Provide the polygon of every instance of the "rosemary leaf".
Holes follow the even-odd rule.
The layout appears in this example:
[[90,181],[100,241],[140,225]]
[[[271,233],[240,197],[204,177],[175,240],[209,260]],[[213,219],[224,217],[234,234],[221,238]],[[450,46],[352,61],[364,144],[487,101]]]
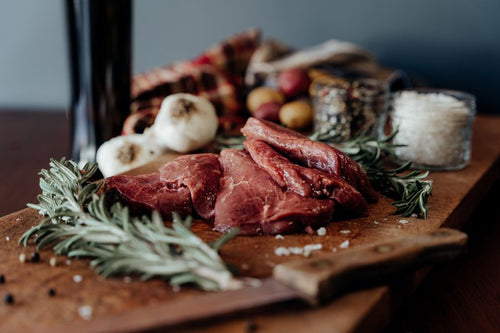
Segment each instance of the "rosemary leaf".
[[97,169],[97,164],[86,164],[81,171],[73,161],[63,159],[59,161],[50,160],[50,170],[42,170],[40,185],[42,190],[38,204],[27,205],[38,210],[40,214],[46,216],[38,225],[26,231],[18,241],[26,247],[32,237],[38,250],[51,245],[56,253],[70,256],[91,258],[91,266],[98,273],[106,277],[122,274],[138,274],[143,279],[158,277],[169,279],[173,285],[192,283],[203,289],[225,289],[239,287],[241,283],[234,278],[216,251],[237,234],[237,230],[232,231],[211,244],[206,244],[191,231],[192,217],[182,218],[177,214],[173,215],[172,227],[166,227],[158,212],[154,212],[150,217],[145,216],[139,217],[131,216],[127,208],[118,203],[108,207],[105,196],[97,194],[103,183],[90,183],[90,178]]
[[432,190],[432,181],[424,179],[429,175],[429,171],[420,171],[416,170],[410,171],[411,167],[411,161],[393,169],[387,168],[384,164],[388,158],[395,157],[395,149],[403,146],[399,144],[392,144],[392,139],[397,132],[397,130],[388,136],[378,140],[371,136],[363,135],[357,138],[338,144],[329,143],[345,153],[358,163],[365,171],[372,184],[377,190],[390,197],[396,200],[393,204],[396,208],[394,214],[398,214],[406,217],[416,214],[427,219],[428,203],[428,198],[431,194]]
[[225,136],[219,135],[215,137],[214,143],[215,147],[219,150],[226,149],[244,149],[243,142],[246,138],[243,136]]

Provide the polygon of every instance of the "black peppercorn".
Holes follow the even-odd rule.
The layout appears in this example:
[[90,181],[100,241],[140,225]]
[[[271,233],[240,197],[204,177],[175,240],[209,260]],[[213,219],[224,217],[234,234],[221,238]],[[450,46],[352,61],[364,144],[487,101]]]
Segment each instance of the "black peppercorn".
[[52,297],[56,295],[56,290],[52,288],[49,288],[47,292],[50,297]]
[[252,320],[248,320],[246,324],[246,331],[247,333],[251,333],[256,332],[258,327],[256,323]]
[[5,282],[5,277],[2,273],[0,276],[0,284],[4,284]]
[[32,252],[30,256],[31,263],[32,262],[39,262],[40,258],[40,256],[38,252]]
[[4,303],[8,305],[10,305],[14,303],[14,298],[12,294],[8,293],[4,295]]

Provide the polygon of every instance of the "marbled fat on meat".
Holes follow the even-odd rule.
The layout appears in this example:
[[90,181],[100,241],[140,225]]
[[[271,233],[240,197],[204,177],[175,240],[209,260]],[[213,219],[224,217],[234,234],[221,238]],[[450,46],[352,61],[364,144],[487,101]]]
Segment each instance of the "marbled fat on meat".
[[241,131],[247,138],[262,140],[285,155],[289,158],[305,166],[318,169],[327,173],[340,176],[352,185],[370,201],[377,201],[378,195],[373,188],[366,174],[359,165],[345,154],[338,150],[324,143],[314,141],[296,132],[267,121],[254,118],[249,118]]
[[327,199],[319,199],[304,197],[293,192],[283,190],[272,178],[269,174],[255,163],[247,152],[233,149],[226,149],[221,152],[220,161],[223,173],[215,207],[215,229],[221,232],[237,227],[241,228],[241,233],[246,235],[287,233],[301,231],[308,227],[317,228],[326,224],[331,220],[334,208],[334,201]]
[[182,186],[186,186],[190,190],[193,207],[200,217],[207,220],[213,220],[216,197],[219,185],[219,180],[222,175],[217,154],[212,154],[206,153],[204,154],[195,154],[182,156],[166,164],[160,168],[161,180],[166,182],[170,186],[177,188]]

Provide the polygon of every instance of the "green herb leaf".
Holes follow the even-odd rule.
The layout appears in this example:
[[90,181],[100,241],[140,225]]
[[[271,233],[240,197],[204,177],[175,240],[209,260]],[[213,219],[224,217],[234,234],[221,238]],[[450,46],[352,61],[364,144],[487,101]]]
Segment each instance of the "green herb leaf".
[[432,190],[432,181],[426,179],[430,172],[417,170],[411,171],[411,161],[393,169],[387,168],[384,164],[388,158],[395,157],[395,149],[404,146],[399,144],[392,144],[392,139],[397,132],[397,130],[388,136],[378,140],[372,136],[362,135],[360,137],[338,144],[329,143],[345,153],[358,163],[365,171],[372,184],[377,190],[390,197],[396,200],[393,204],[397,210],[393,213],[407,217],[413,214],[426,218],[428,209],[428,198],[431,194]]
[[122,274],[138,274],[143,279],[158,277],[170,279],[172,284],[192,283],[204,289],[225,289],[239,287],[240,283],[235,279],[217,252],[220,247],[236,235],[239,230],[234,230],[223,236],[212,244],[206,244],[190,230],[192,217],[183,218],[177,214],[173,215],[172,227],[166,227],[158,212],[154,212],[150,218],[146,216],[139,217],[131,216],[127,208],[118,203],[108,208],[104,195],[97,194],[103,184],[88,181],[97,169],[97,164],[87,164],[81,171],[75,162],[63,159],[50,161],[50,169],[41,171],[42,178],[40,182],[42,193],[38,197],[40,203],[27,205],[38,210],[40,214],[46,216],[38,225],[25,232],[18,242],[26,246],[32,237],[38,249],[52,245],[55,253],[75,257],[92,258],[91,265],[97,272],[105,277]]

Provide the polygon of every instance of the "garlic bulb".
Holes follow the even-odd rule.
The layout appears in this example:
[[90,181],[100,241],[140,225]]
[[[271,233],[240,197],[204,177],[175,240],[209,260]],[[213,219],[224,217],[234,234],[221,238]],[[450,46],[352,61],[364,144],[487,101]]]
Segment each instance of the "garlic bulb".
[[171,95],[165,98],[162,104],[154,123],[151,127],[152,136],[155,136],[159,143],[179,153],[186,153],[200,148],[206,145],[214,139],[218,128],[218,118],[214,106],[207,99],[189,94],[183,93]]
[[129,170],[154,160],[161,156],[166,150],[155,141],[154,137],[146,134],[143,135],[139,134],[135,134],[119,136],[107,141],[100,146],[97,152],[96,160],[104,177],[112,176]]

